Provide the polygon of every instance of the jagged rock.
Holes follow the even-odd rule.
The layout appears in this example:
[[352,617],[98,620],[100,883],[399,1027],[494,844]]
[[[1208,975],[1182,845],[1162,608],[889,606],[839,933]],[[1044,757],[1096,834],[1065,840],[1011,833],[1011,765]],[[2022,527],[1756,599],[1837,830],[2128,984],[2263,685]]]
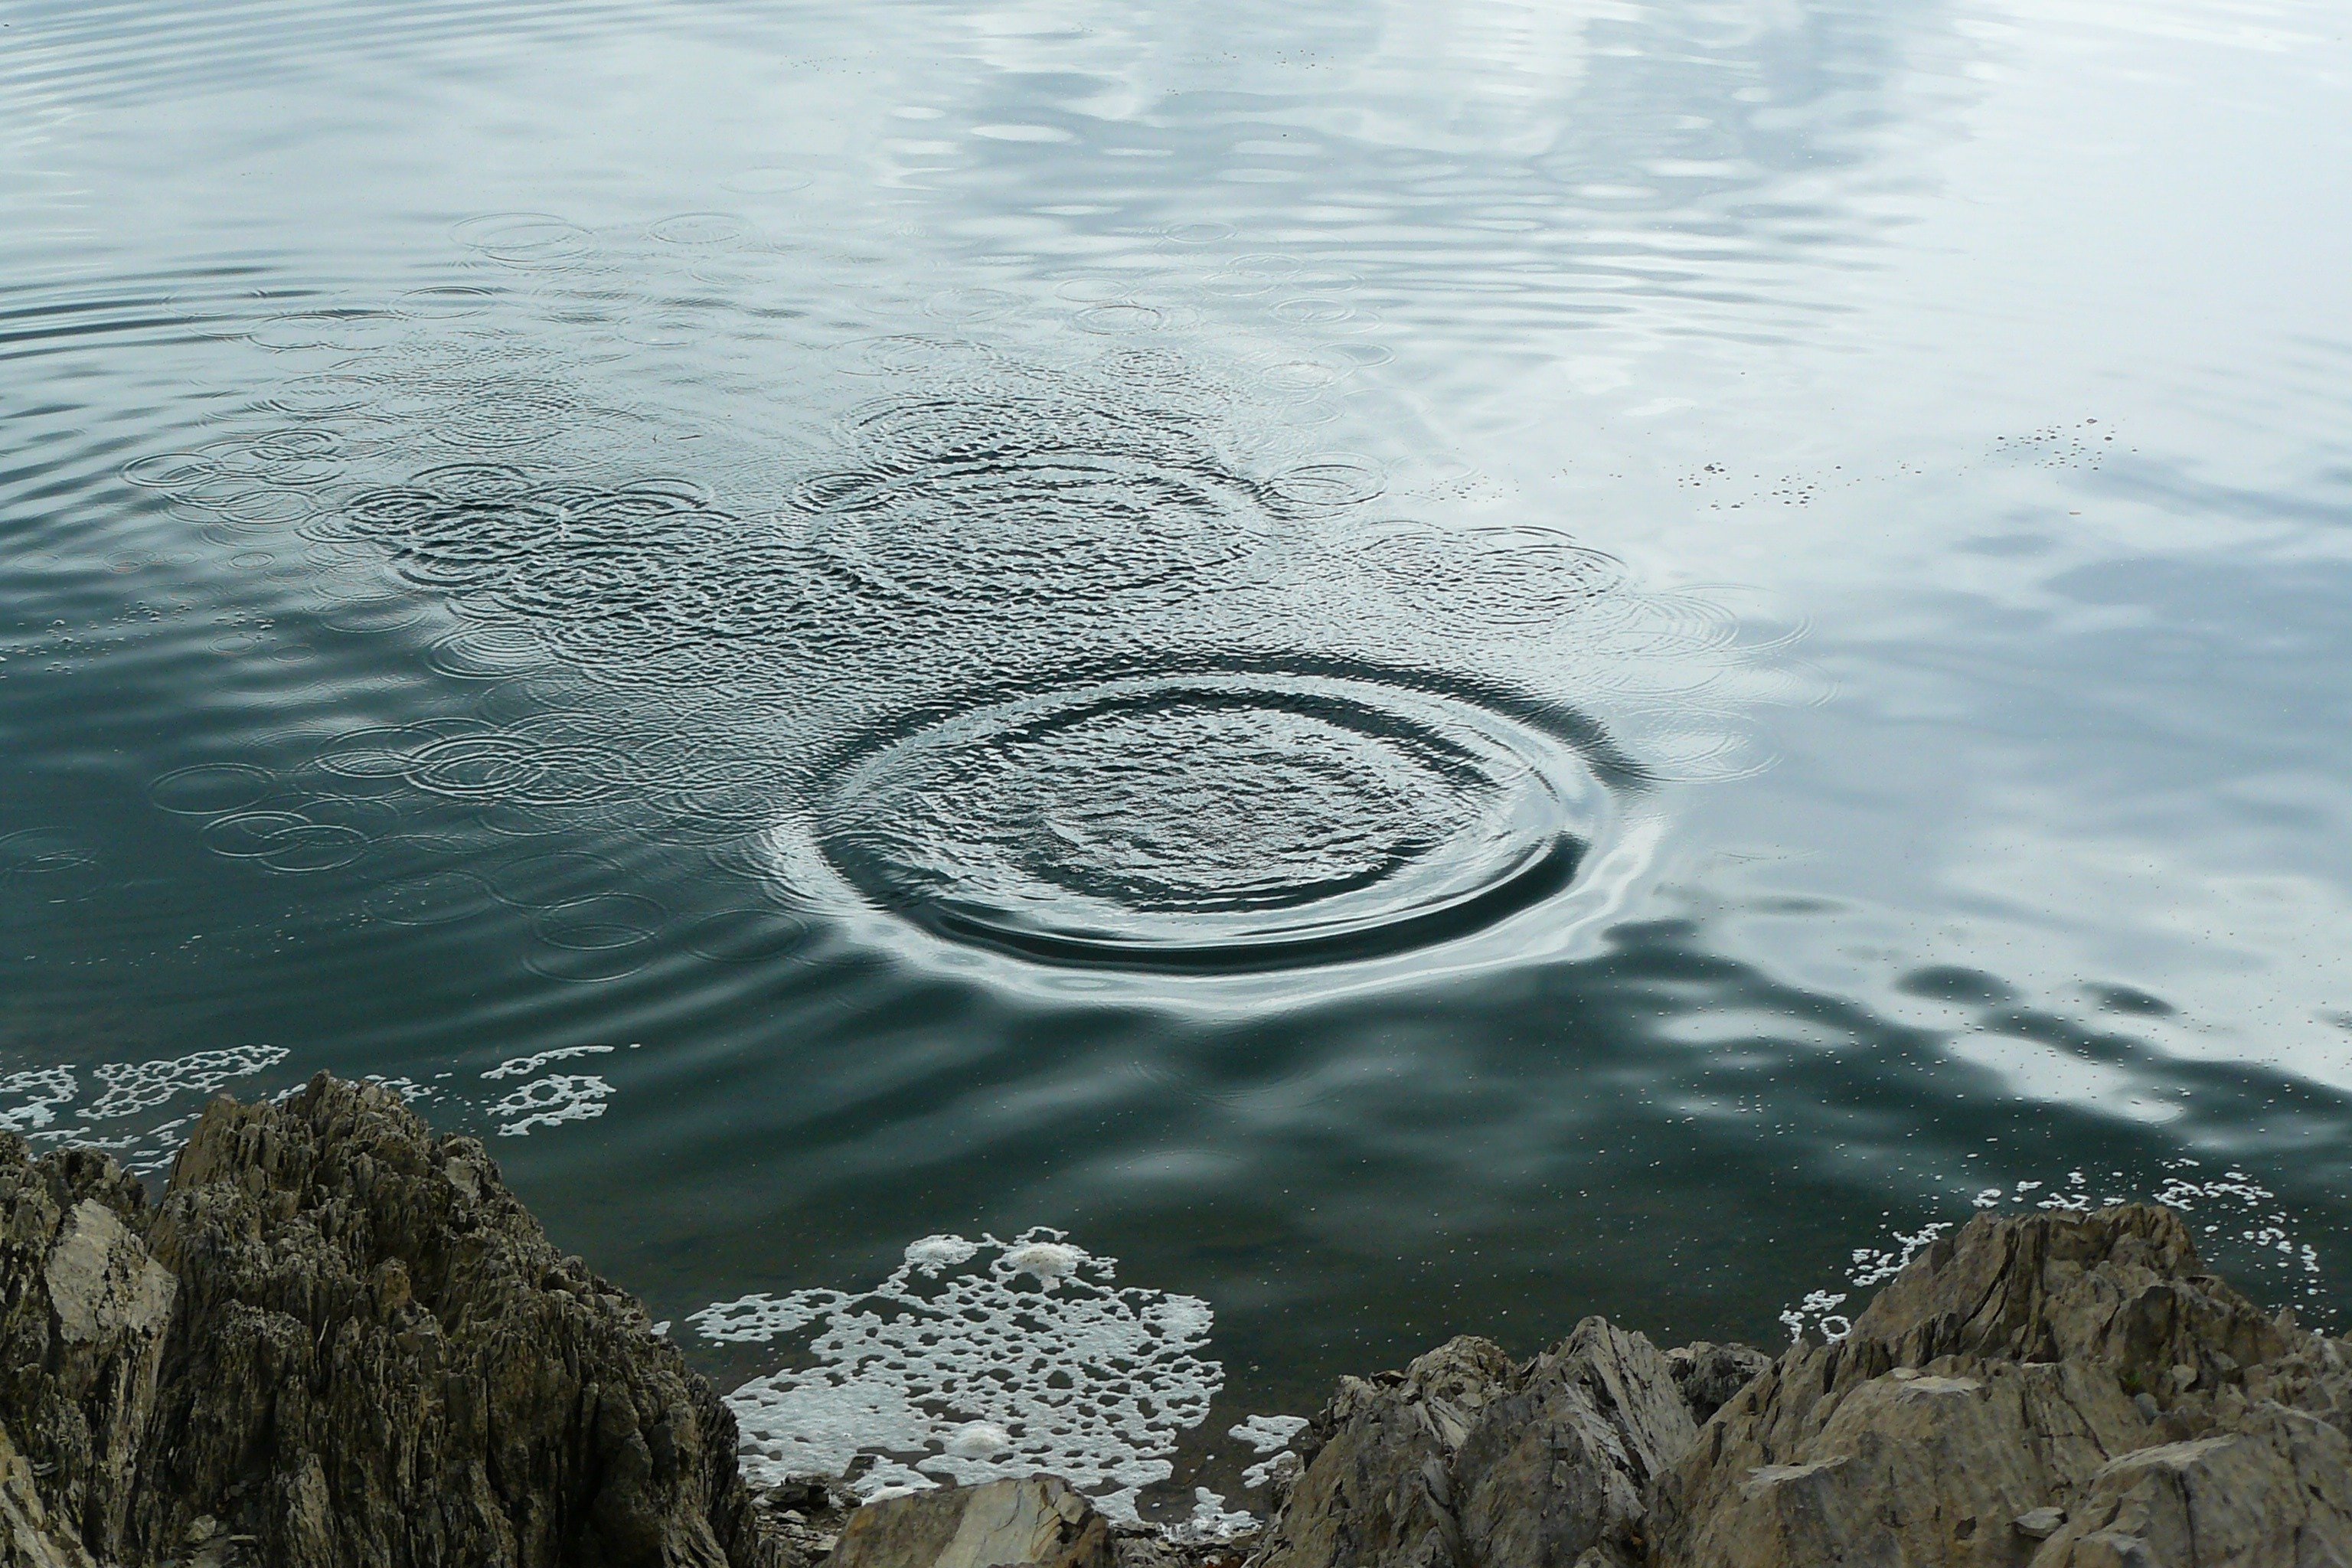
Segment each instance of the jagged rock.
[[2342,1347],[2270,1319],[2200,1268],[2186,1228],[2170,1211],[2134,1205],[2095,1214],[1982,1217],[1912,1262],[1834,1345],[1797,1348],[1725,1405],[1652,1494],[1653,1563],[1675,1568],[1767,1568],[1838,1562],[2089,1568],[2093,1563],[2160,1563],[2185,1568],[2352,1561],[2352,1475],[2344,1432],[2328,1421],[2351,1406]]
[[998,1480],[973,1487],[948,1487],[876,1500],[856,1510],[843,1527],[831,1563],[837,1568],[1117,1568],[1109,1524],[1085,1498],[1057,1478]]
[[34,1162],[21,1139],[0,1133],[0,1424],[9,1441],[0,1458],[0,1507],[15,1533],[55,1537],[65,1561],[84,1549],[103,1558],[122,1554],[135,1458],[153,1405],[175,1288],[172,1276],[150,1257],[137,1232],[145,1220],[143,1189],[102,1157],[76,1152]]
[[283,1105],[243,1107],[221,1100],[203,1113],[157,1209],[109,1161],[80,1153],[27,1161],[21,1141],[0,1140],[0,1424],[26,1464],[0,1452],[0,1527],[69,1540],[101,1560],[323,1568],[779,1568],[788,1552],[758,1521],[736,1468],[733,1420],[635,1303],[551,1246],[474,1139],[433,1137],[390,1090],[320,1079]]
[[1761,1351],[1742,1343],[1719,1343],[1702,1341],[1666,1352],[1674,1381],[1695,1421],[1702,1424],[1749,1383],[1772,1366],[1773,1359]]
[[672,1568],[741,1567],[767,1559],[736,1467],[733,1421],[634,1301],[551,1246],[474,1139],[433,1137],[391,1091],[321,1079],[281,1107],[212,1104],[184,1149],[149,1233],[156,1256],[183,1280],[163,1394],[155,1410],[139,1508],[143,1538],[164,1549],[206,1514],[255,1539],[263,1563],[340,1568],[394,1563],[639,1563]]
[[1460,1338],[1414,1362],[1403,1373],[1346,1380],[1301,1442],[1307,1465],[1255,1562],[1262,1568],[1549,1568],[1639,1562],[1643,1488],[1692,1443],[1696,1430],[1666,1360],[1645,1338],[1589,1318],[1561,1345],[1521,1366],[1484,1339]]

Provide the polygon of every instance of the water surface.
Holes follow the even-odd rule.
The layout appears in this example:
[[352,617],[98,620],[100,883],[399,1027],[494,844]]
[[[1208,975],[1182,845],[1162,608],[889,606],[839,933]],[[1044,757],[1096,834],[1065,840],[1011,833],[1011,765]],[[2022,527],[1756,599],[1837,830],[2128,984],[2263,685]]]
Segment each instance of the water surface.
[[[1162,1367],[1181,1421],[1106,1402],[1076,1425],[1107,1487],[1201,1473],[1237,1499],[1243,1414],[1310,1410],[1328,1382],[1475,1329],[1526,1352],[1597,1310],[1670,1336],[1811,1332],[1904,1237],[1987,1205],[2164,1194],[2193,1205],[2218,1259],[2267,1300],[2331,1316],[2344,1279],[2352,1067],[2352,487],[2349,52],[2339,17],[2316,4],[1473,4],[1359,6],[54,5],[0,9],[0,1119],[37,1137],[104,1140],[152,1168],[210,1090],[277,1093],[320,1068],[397,1080],[435,1123],[482,1134],[560,1241],[646,1297],[730,1381],[789,1367],[838,1291],[967,1292],[1076,1358],[1097,1330]],[[946,1474],[995,1462],[998,1412],[908,1415]]]

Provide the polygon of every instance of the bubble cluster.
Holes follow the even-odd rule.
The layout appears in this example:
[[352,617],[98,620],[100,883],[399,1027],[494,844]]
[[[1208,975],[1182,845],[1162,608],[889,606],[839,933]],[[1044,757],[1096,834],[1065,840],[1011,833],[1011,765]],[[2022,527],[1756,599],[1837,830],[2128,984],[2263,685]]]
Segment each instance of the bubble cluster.
[[606,1079],[597,1076],[556,1074],[528,1081],[491,1104],[488,1109],[500,1136],[527,1136],[531,1131],[601,1117],[614,1089]]
[[1208,1304],[1193,1298],[1115,1285],[1115,1262],[1070,1245],[1063,1233],[1039,1227],[1007,1240],[932,1236],[909,1246],[898,1269],[864,1292],[821,1289],[712,1303],[687,1319],[712,1341],[757,1343],[815,1331],[798,1365],[751,1379],[726,1398],[741,1431],[745,1468],[757,1485],[791,1474],[844,1474],[861,1455],[874,1461],[852,1482],[862,1496],[1046,1472],[1066,1478],[1112,1517],[1135,1521],[1138,1491],[1173,1474],[1171,1456],[1180,1433],[1201,1423],[1223,1381],[1222,1366],[1203,1354],[1213,1319]]

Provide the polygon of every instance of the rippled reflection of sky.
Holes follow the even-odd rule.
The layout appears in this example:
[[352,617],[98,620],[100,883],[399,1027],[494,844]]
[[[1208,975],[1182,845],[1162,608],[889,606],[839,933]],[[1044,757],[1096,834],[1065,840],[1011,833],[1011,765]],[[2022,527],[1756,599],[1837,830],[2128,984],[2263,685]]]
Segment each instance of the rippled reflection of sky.
[[[941,323],[931,301],[995,289],[1024,304],[1003,330],[1032,358],[1087,305],[1132,300],[1169,311],[1173,342],[1208,363],[1277,355],[1360,366],[1280,447],[1351,451],[1410,475],[1425,513],[1453,524],[1565,527],[1655,591],[1736,607],[1754,658],[1658,672],[1661,707],[1713,711],[1743,737],[1742,764],[1670,795],[1612,963],[1324,1019],[1322,1031],[1135,1049],[1143,1079],[1088,1075],[1131,1042],[1101,1018],[1067,1059],[1014,1049],[1060,1027],[971,1012],[984,1087],[921,1099],[946,1044],[808,1074],[826,1104],[896,1105],[794,1171],[836,1193],[877,1180],[915,1129],[988,1157],[1053,1143],[1051,1104],[1130,1123],[1009,1182],[1022,1201],[1123,1212],[1295,1176],[1302,1194],[1360,1157],[1385,1173],[1288,1217],[1291,1241],[1362,1259],[1397,1233],[1494,1234],[1598,1185],[1577,1163],[1612,1121],[1643,1129],[1620,1176],[1719,1134],[1662,1207],[1697,1205],[1706,1161],[1840,1181],[1864,1218],[1985,1152],[1971,1115],[2024,1104],[2151,1148],[2271,1162],[2315,1205],[2341,1203],[2341,1170],[2309,1154],[2352,1087],[2352,754],[2347,754],[2352,269],[2343,266],[2352,138],[2341,18],[2325,4],[1789,4],[662,7],[19,6],[1,67],[10,282],[26,297],[89,295],[131,279],[214,308],[265,285],[356,302],[443,275],[471,215],[529,208],[615,234],[691,211],[742,212],[791,244],[758,281],[713,284],[723,300],[789,299],[796,322],[689,352],[643,343],[599,376],[745,465],[765,449],[814,450],[867,386],[831,354],[845,342]],[[844,986],[793,1016],[904,1044],[918,1003]],[[1391,1213],[1435,1173],[1459,1181],[1437,1218]],[[877,1228],[950,1226],[913,1196],[877,1205]],[[1706,1072],[1748,1053],[1762,1065],[1738,1092],[1712,1093]],[[271,374],[222,350],[184,350],[220,378]],[[1198,1091],[1217,1110],[1138,1113],[1154,1094]],[[784,1111],[739,1137],[823,1131]],[[1746,1142],[1760,1103],[1794,1134]],[[1540,1216],[1497,1251],[1540,1254]]]

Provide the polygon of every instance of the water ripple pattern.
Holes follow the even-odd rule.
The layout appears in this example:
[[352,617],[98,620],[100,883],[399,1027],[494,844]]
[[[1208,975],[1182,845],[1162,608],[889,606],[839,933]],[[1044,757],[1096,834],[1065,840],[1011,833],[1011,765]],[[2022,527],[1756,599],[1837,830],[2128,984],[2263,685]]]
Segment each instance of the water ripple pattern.
[[1606,793],[1568,742],[1463,700],[1392,684],[1298,674],[1203,675],[1118,679],[1037,694],[959,716],[887,744],[837,773],[819,808],[824,852],[847,880],[879,903],[945,934],[1040,958],[1148,968],[1256,969],[1367,956],[1471,930],[1542,899],[1568,883],[1606,814]]
[[[1632,784],[1738,751],[1708,723],[1677,731],[1682,690],[1730,663],[1723,617],[1634,587],[1624,566],[1550,522],[1457,524],[1425,516],[1381,458],[1319,447],[1301,409],[1354,369],[1346,354],[1272,359],[1276,374],[1167,338],[1135,301],[1077,291],[1056,308],[1068,335],[1047,355],[1012,315],[993,339],[957,299],[958,329],[852,341],[804,401],[835,413],[788,439],[739,438],[633,400],[612,374],[666,351],[622,330],[651,310],[691,312],[698,286],[677,271],[761,263],[756,233],[706,214],[604,234],[540,214],[466,222],[455,238],[519,286],[446,285],[379,310],[356,301],[257,335],[293,373],[200,445],[131,459],[122,479],[264,571],[292,552],[330,627],[408,638],[435,675],[483,691],[469,711],[343,731],[289,781],[226,759],[154,779],[149,795],[216,853],[287,873],[396,861],[375,911],[416,929],[504,898],[501,864],[433,864],[417,818],[458,812],[508,837],[583,826],[703,846],[765,887],[721,926],[698,916],[686,950],[709,961],[762,963],[799,948],[814,916],[882,911],[923,939],[1037,964],[1199,974],[1275,971],[1394,955],[1486,930],[1569,890],[1624,820]],[[672,940],[668,910],[602,876],[530,903],[538,973],[593,984],[638,971]],[[666,472],[625,464],[659,436],[698,460]],[[1613,701],[1633,727],[1637,761],[1594,714]]]

